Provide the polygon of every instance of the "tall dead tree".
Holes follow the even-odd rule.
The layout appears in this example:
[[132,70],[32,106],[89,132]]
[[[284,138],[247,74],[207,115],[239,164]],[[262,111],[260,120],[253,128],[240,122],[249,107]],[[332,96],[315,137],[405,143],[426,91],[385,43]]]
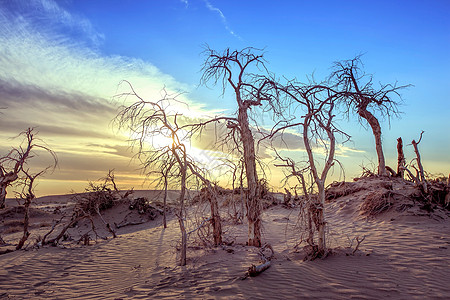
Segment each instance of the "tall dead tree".
[[[185,143],[190,134],[183,131],[178,122],[181,115],[175,111],[172,105],[179,102],[176,98],[179,94],[171,95],[164,90],[161,99],[154,101],[146,101],[136,93],[132,85],[127,81],[122,82],[127,85],[129,91],[115,96],[124,99],[131,97],[135,102],[130,105],[123,105],[115,119],[118,127],[127,129],[133,137],[133,145],[138,149],[136,157],[140,162],[145,173],[150,176],[154,173],[163,174],[164,189],[166,199],[168,182],[171,178],[178,182],[180,187],[179,208],[177,215],[181,233],[181,244],[180,265],[186,265],[187,235],[185,209],[185,200],[188,172],[199,178],[203,182],[210,183],[200,173],[195,165],[195,160],[188,156]],[[211,206],[218,209],[211,209],[215,240],[221,241],[221,227],[217,201],[217,197],[210,197]],[[162,137],[171,142],[166,145],[159,145],[152,143],[152,139]]]
[[398,91],[412,85],[397,86],[398,83],[381,85],[378,88],[374,87],[372,74],[366,74],[362,69],[363,64],[360,55],[352,59],[336,62],[334,63],[333,72],[330,77],[339,91],[345,93],[345,97],[341,98],[347,113],[351,111],[357,112],[360,122],[364,119],[368,123],[372,130],[375,140],[376,151],[378,159],[378,175],[387,176],[388,174],[386,168],[385,159],[383,151],[381,133],[381,127],[378,119],[375,114],[379,114],[382,117],[390,118],[399,114],[397,106],[401,97]]
[[0,158],[0,209],[5,208],[5,201],[7,193],[7,188],[16,181],[21,181],[21,177],[25,181],[27,177],[24,172],[24,168],[27,164],[35,155],[34,150],[38,149],[48,152],[52,157],[54,161],[53,168],[56,167],[57,162],[57,158],[55,153],[45,145],[43,141],[36,137],[36,133],[34,128],[29,128],[18,135],[23,138],[22,144],[19,146],[11,149],[9,153],[1,157]]
[[[265,62],[263,58],[263,54],[260,50],[249,47],[239,51],[227,49],[221,53],[207,47],[204,52],[206,59],[202,69],[203,73],[201,81],[205,85],[212,81],[213,83],[222,85],[224,95],[227,87],[230,87],[234,95],[237,106],[236,118],[228,118],[227,128],[238,135],[237,140],[242,145],[244,162],[248,191],[246,197],[248,228],[248,245],[261,247],[261,218],[262,206],[259,198],[260,190],[256,160],[255,141],[250,122],[249,114],[252,108],[258,107],[266,105],[271,109],[275,108],[276,102],[267,90],[271,88],[271,79],[267,80],[269,74],[265,66]],[[217,118],[209,121],[210,122],[216,122]],[[256,74],[261,72],[265,74]]]

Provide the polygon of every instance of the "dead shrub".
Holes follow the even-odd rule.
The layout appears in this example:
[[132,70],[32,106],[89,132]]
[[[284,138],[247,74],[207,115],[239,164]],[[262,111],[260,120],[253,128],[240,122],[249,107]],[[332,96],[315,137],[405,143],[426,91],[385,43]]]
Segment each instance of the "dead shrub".
[[325,192],[326,194],[326,200],[329,201],[355,193],[364,189],[364,187],[358,186],[356,184],[348,182],[334,182],[327,188]]
[[76,201],[76,209],[91,215],[97,215],[97,210],[102,211],[113,207],[118,199],[117,192],[112,190],[105,184],[101,184],[97,185],[91,182],[90,181],[88,189],[86,187],[86,193],[80,194],[75,195],[73,199]]
[[375,216],[379,214],[388,210],[393,205],[392,196],[392,192],[388,190],[383,189],[369,193],[365,200],[362,204],[360,208],[361,213],[368,216]]

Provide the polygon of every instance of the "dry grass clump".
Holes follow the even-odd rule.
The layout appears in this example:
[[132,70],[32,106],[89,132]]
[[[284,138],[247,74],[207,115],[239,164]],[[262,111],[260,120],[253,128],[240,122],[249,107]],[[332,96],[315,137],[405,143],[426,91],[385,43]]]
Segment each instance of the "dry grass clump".
[[4,221],[2,225],[2,226],[4,229],[2,230],[2,234],[8,234],[23,231],[24,220],[10,220],[8,221]]
[[368,194],[366,198],[362,204],[360,208],[361,213],[368,216],[375,216],[381,213],[386,211],[393,206],[392,196],[392,192],[385,189],[374,191]]
[[335,199],[355,193],[364,189],[364,187],[356,185],[355,183],[347,182],[334,182],[327,188],[326,193],[326,200],[331,201]]

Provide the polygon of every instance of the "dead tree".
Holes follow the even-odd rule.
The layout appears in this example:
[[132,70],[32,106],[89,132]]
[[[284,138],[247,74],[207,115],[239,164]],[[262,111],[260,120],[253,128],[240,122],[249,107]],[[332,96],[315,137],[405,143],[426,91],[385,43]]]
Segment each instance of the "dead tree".
[[[164,181],[164,187],[166,192],[169,178],[169,174],[172,179],[179,180],[180,184],[179,209],[177,213],[181,234],[181,244],[180,265],[186,265],[187,236],[185,210],[185,198],[187,187],[187,180],[188,172],[192,172],[198,178],[200,174],[195,166],[195,160],[189,157],[186,148],[185,143],[190,136],[189,134],[185,134],[178,122],[181,115],[177,112],[173,110],[173,104],[179,102],[176,98],[178,94],[172,95],[163,90],[163,94],[161,99],[154,101],[149,101],[145,100],[137,94],[131,84],[127,81],[123,81],[127,86],[130,91],[117,95],[117,98],[126,98],[131,97],[137,101],[130,105],[123,105],[115,120],[119,128],[124,128],[128,129],[133,137],[133,142],[132,146],[137,146],[138,151],[136,157],[140,162],[145,173],[150,176],[157,170],[156,172],[165,174]],[[153,137],[164,137],[171,142],[167,145],[157,145],[151,142]],[[212,203],[211,206],[217,209],[211,213],[218,214],[218,203]],[[216,221],[220,227],[220,218],[214,218],[215,222]],[[211,202],[217,201],[216,197],[211,197]],[[205,181],[204,176],[199,179]],[[221,242],[221,230],[219,239]]]
[[[322,257],[327,255],[328,250],[326,244],[326,222],[324,213],[325,205],[325,183],[328,173],[335,162],[336,134],[341,134],[348,139],[348,136],[337,128],[334,122],[334,108],[342,96],[342,93],[336,91],[334,86],[329,86],[323,83],[319,84],[312,82],[308,84],[303,84],[292,81],[283,86],[278,86],[277,90],[281,93],[285,94],[293,110],[297,112],[294,119],[292,119],[282,126],[280,124],[272,130],[270,137],[289,128],[297,128],[302,135],[303,141],[307,155],[307,165],[304,170],[308,170],[317,189],[317,198],[309,209],[313,221],[318,233],[318,239],[317,250],[313,257]],[[286,163],[285,167],[291,167],[293,175],[299,177],[304,190],[306,192],[305,180],[302,172],[297,171],[291,159],[291,164]],[[319,164],[313,147],[320,147],[325,151],[322,170],[319,170]],[[310,233],[309,239],[313,238]]]
[[385,160],[383,151],[381,135],[381,127],[378,119],[374,114],[378,114],[382,117],[390,118],[399,114],[397,107],[400,101],[395,99],[395,97],[402,99],[398,91],[412,85],[397,86],[397,84],[390,84],[382,85],[376,89],[373,84],[373,75],[365,73],[362,69],[361,55],[352,59],[336,62],[334,64],[334,70],[330,77],[337,89],[345,94],[341,102],[344,106],[347,113],[352,110],[357,113],[360,121],[365,120],[371,128],[375,139],[375,143],[378,160],[378,175],[387,176]]
[[[265,62],[263,58],[263,54],[260,50],[249,47],[238,51],[233,51],[228,48],[222,54],[207,47],[204,52],[206,56],[206,59],[202,69],[203,75],[201,80],[204,85],[210,82],[221,85],[224,93],[227,87],[230,87],[234,95],[237,106],[237,110],[236,117],[226,118],[215,118],[200,125],[203,125],[223,119],[227,119],[227,126],[233,139],[242,146],[242,153],[244,161],[248,192],[246,196],[248,227],[248,245],[261,247],[261,217],[262,207],[260,199],[258,197],[260,188],[256,161],[255,140],[250,123],[249,113],[252,108],[263,106],[276,112],[277,101],[272,96],[269,91],[271,88],[272,80],[268,78],[268,72],[265,66]],[[256,71],[265,73],[258,75],[251,71]]]
[[404,178],[404,174],[406,162],[403,150],[403,142],[401,137],[400,136],[397,140],[397,149],[398,157],[397,172],[397,176],[403,179]]
[[0,209],[5,208],[5,201],[7,193],[7,188],[13,183],[21,178],[28,178],[24,173],[24,167],[28,162],[31,159],[35,156],[34,150],[39,149],[46,151],[51,155],[54,161],[53,168],[57,165],[57,158],[55,153],[47,147],[43,141],[36,137],[36,133],[33,127],[28,129],[20,133],[19,136],[23,136],[22,146],[11,149],[9,153],[4,156],[0,157]]
[[427,182],[425,176],[425,174],[421,160],[420,153],[419,154],[418,144],[421,142],[424,131],[422,131],[420,135],[420,137],[418,141],[412,140],[412,145],[413,145],[416,156],[416,161],[418,169],[418,174],[417,178],[418,178],[425,194],[429,193],[428,192],[428,187]]
[[[301,227],[306,227],[307,233],[306,243],[313,249],[317,247],[314,241],[314,237],[315,229],[313,225],[314,221],[313,219],[316,205],[313,201],[312,192],[313,194],[313,188],[307,188],[307,182],[305,178],[304,174],[310,174],[310,169],[307,163],[306,167],[298,168],[294,160],[288,157],[282,157],[275,149],[277,160],[283,163],[280,163],[275,164],[276,167],[281,167],[288,171],[285,173],[284,184],[288,183],[289,179],[293,177],[296,178],[300,185],[304,196],[300,202],[299,211],[300,211],[298,220]],[[286,192],[290,195],[289,190],[285,188]],[[294,190],[296,195],[298,195],[296,188]],[[304,241],[302,236],[300,243]]]
[[32,202],[35,198],[34,189],[33,185],[36,178],[42,175],[46,170],[44,170],[36,174],[32,175],[29,174],[28,170],[21,170],[25,175],[22,192],[19,193],[20,199],[24,201],[24,218],[23,235],[16,247],[16,250],[20,250],[24,245],[30,234],[28,230],[29,224],[29,208]]

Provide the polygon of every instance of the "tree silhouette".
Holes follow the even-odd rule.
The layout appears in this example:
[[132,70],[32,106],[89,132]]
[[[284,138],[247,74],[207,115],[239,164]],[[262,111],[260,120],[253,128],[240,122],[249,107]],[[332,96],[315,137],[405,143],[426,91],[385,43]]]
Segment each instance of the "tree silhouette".
[[[210,193],[211,219],[215,244],[219,245],[222,241],[222,233],[220,216],[218,210],[217,197],[210,182],[187,152],[185,141],[191,136],[191,132],[185,132],[179,124],[180,113],[171,112],[171,105],[178,103],[177,94],[172,95],[163,90],[161,99],[154,101],[147,101],[137,94],[131,84],[127,81],[122,82],[129,87],[129,91],[115,96],[119,98],[131,98],[136,101],[130,105],[122,105],[115,121],[119,128],[125,128],[131,133],[133,145],[138,149],[136,156],[139,160],[143,169],[150,175],[155,173],[162,174],[166,198],[168,180],[173,179],[180,183],[179,209],[177,215],[182,236],[181,248],[180,265],[186,265],[187,233],[185,219],[185,198],[187,190],[187,181],[189,173],[199,179],[207,188]],[[153,137],[164,137],[172,142],[167,145],[156,145],[151,142]]]
[[[292,159],[282,157],[278,153],[278,158],[283,162],[276,166],[288,168],[290,175],[297,177],[305,195],[303,208],[306,212],[309,235],[307,241],[313,248],[312,257],[325,256],[328,250],[326,246],[326,222],[324,213],[325,205],[325,182],[329,172],[335,161],[336,134],[341,134],[348,138],[348,136],[336,127],[334,120],[336,103],[340,100],[343,94],[335,90],[335,86],[329,86],[327,82],[318,84],[314,82],[307,84],[299,83],[295,81],[290,81],[285,85],[276,85],[277,92],[284,94],[294,115],[291,118],[277,124],[268,137],[272,137],[290,128],[297,128],[301,134],[307,156],[307,161],[302,167],[298,167]],[[317,197],[312,197],[311,192],[307,191],[305,178],[304,174],[310,174],[317,191]],[[318,162],[317,155],[313,148],[321,147],[324,153],[323,166]],[[316,246],[313,239],[313,228],[313,223],[318,233],[318,242]]]
[[363,118],[371,127],[375,140],[376,149],[378,160],[378,175],[387,176],[387,172],[383,150],[381,136],[381,129],[379,121],[375,114],[378,114],[389,119],[392,116],[399,116],[398,105],[401,97],[398,91],[412,85],[397,86],[397,83],[381,85],[378,88],[374,87],[372,74],[367,74],[362,70],[363,65],[361,55],[352,59],[335,62],[333,68],[333,72],[329,79],[333,81],[339,91],[345,93],[345,97],[341,98],[347,112],[354,111],[359,117],[361,123]]
[[[33,127],[28,129],[20,133],[18,137],[23,137],[22,145],[11,149],[8,154],[0,157],[0,209],[5,208],[5,201],[7,193],[7,188],[15,182],[18,181],[22,181],[22,185],[26,182],[28,183],[33,182],[35,178],[31,182],[29,179],[31,175],[27,175],[28,170],[27,166],[28,162],[37,154],[33,150],[39,149],[43,150],[50,154],[54,161],[53,165],[50,167],[56,167],[57,163],[57,158],[55,153],[51,149],[47,147],[43,141],[36,137],[36,133]],[[43,174],[40,171],[39,176]]]
[[202,69],[203,73],[201,81],[206,85],[210,82],[221,85],[224,93],[227,87],[231,88],[237,104],[236,117],[223,117],[210,120],[201,124],[203,126],[211,122],[216,122],[220,119],[227,121],[228,135],[233,141],[241,146],[244,162],[247,185],[247,192],[246,199],[248,226],[248,245],[261,247],[261,217],[262,207],[259,197],[261,189],[257,170],[254,133],[253,135],[249,114],[252,108],[259,107],[272,110],[272,114],[277,114],[279,110],[277,110],[278,101],[271,93],[273,81],[265,65],[262,51],[251,47],[233,51],[228,48],[221,53],[207,47],[204,52],[206,59]]

